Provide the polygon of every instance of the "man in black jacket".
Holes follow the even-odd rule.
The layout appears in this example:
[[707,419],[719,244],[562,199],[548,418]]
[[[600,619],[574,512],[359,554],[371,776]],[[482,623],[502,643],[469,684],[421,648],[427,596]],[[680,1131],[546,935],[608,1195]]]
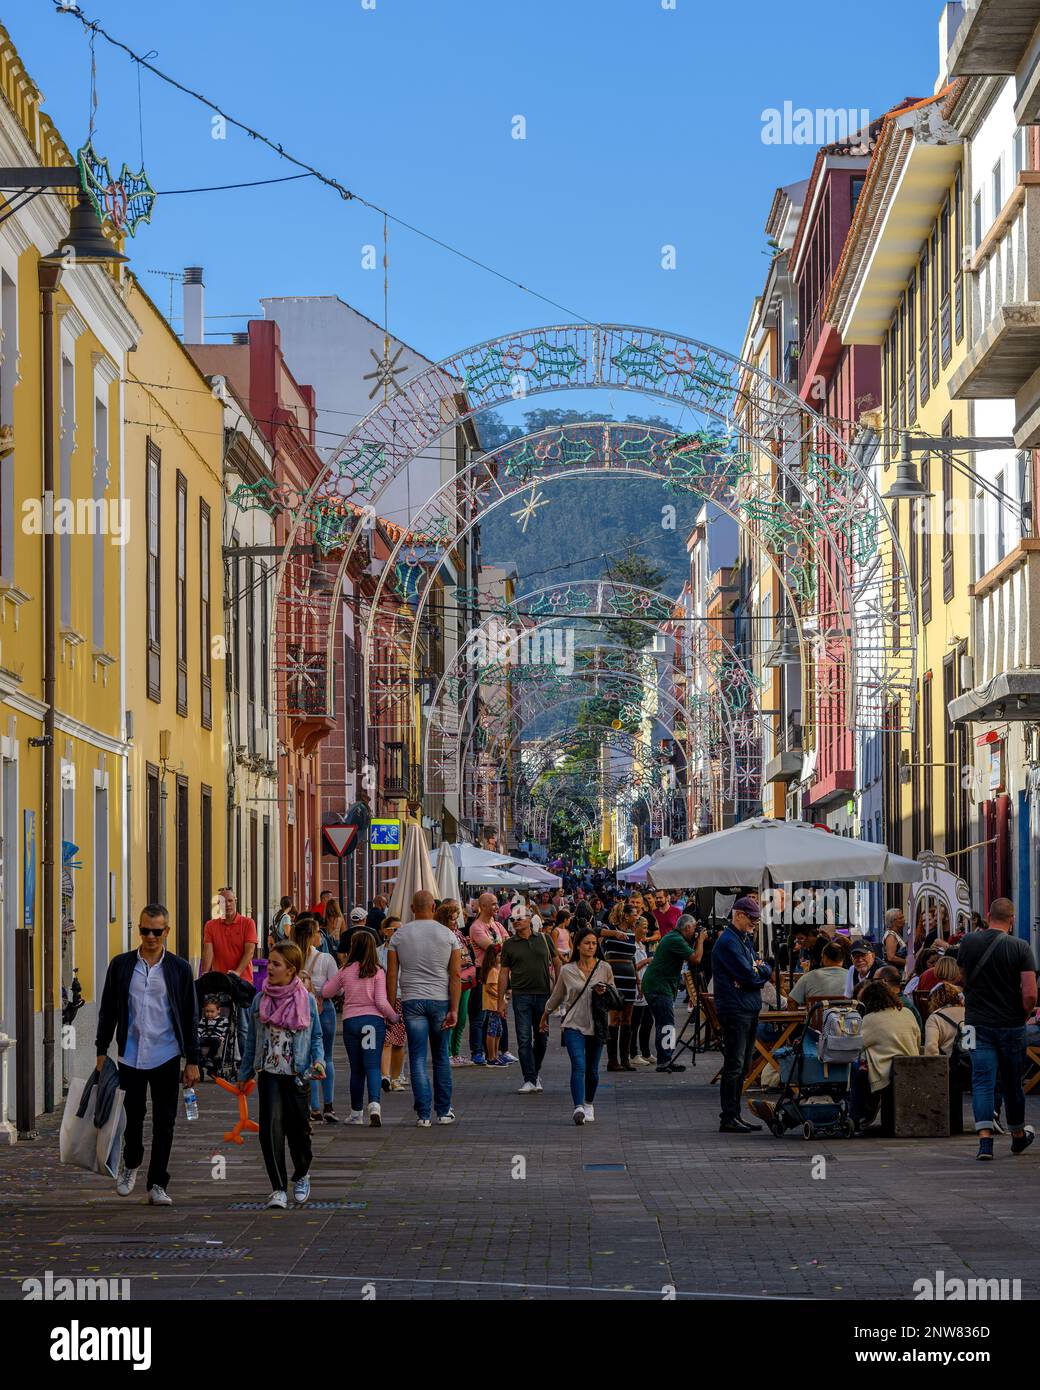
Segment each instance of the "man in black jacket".
[[149,1202],[154,1205],[173,1205],[167,1191],[169,1180],[168,1166],[178,1105],[178,1084],[188,1087],[198,1082],[197,1004],[190,964],[165,949],[170,919],[165,906],[155,904],[144,907],[139,920],[140,949],[120,954],[110,962],[99,1008],[96,1042],[97,1067],[100,1072],[115,1034],[126,1118],[122,1156],[117,1176],[117,1192],[124,1197],[132,1191],[143,1156],[143,1131],[147,1092],[150,1088],[152,1107],[152,1142],[147,1179]]

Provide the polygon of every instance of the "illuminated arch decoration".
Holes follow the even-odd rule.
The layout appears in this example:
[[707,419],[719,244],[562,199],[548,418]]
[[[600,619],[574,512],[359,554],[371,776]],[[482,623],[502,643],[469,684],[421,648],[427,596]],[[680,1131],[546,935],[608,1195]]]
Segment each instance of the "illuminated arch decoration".
[[458,426],[494,406],[565,389],[623,390],[681,405],[694,426],[684,433],[644,426],[569,427],[555,436],[516,441],[474,461],[423,507],[400,546],[417,551],[386,565],[365,605],[365,714],[368,727],[401,730],[417,718],[411,690],[420,646],[419,617],[441,557],[489,508],[553,478],[584,474],[657,476],[669,491],[690,491],[735,514],[774,564],[802,650],[811,685],[802,700],[815,728],[830,720],[853,729],[912,728],[917,655],[914,604],[898,539],[871,476],[836,426],[806,407],[789,388],[730,354],[685,336],[620,325],[569,324],[540,328],[486,341],[413,374],[390,399],[374,408],[341,443],[288,525],[273,625],[277,709],[285,715],[332,715],[333,624],[327,623],[324,649],[291,648],[293,605],[305,602],[314,585],[301,586],[291,559],[300,532],[321,536],[336,599],[345,571],[386,488],[416,457]]
[[[747,789],[761,773],[761,748],[766,726],[761,715],[758,682],[726,638],[714,636],[710,648],[700,640],[694,645],[708,681],[707,691],[692,686],[680,696],[671,684],[672,671],[643,652],[599,643],[566,648],[571,671],[561,670],[552,661],[561,655],[561,627],[576,615],[589,620],[620,615],[647,627],[647,641],[675,614],[675,599],[655,591],[616,582],[589,579],[537,590],[523,598],[525,627],[507,627],[495,613],[485,620],[449,663],[428,705],[424,725],[423,760],[428,772],[427,791],[439,794],[458,794],[475,751],[491,766],[500,766],[514,734],[545,712],[579,700],[593,713],[598,700],[621,706],[622,721],[641,723],[644,710],[628,708],[649,687],[662,707],[654,716],[683,747],[687,766],[692,763],[694,742],[717,757],[725,755],[730,780],[729,799],[737,800],[738,786]],[[531,665],[520,664],[524,656],[538,658]],[[619,739],[605,739],[606,746],[616,748]],[[692,628],[683,628],[684,649]],[[535,622],[531,613],[551,615]],[[479,691],[480,712],[474,715]]]

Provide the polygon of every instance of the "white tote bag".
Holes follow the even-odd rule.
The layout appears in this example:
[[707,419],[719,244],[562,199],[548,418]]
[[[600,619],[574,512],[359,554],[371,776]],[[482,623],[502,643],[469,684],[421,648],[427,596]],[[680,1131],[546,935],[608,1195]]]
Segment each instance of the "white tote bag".
[[[107,1119],[101,1127],[95,1126],[95,1110],[98,1094],[96,1072],[89,1078],[74,1078],[70,1080],[60,1132],[60,1160],[63,1165],[76,1166],[112,1177],[116,1175],[126,1121],[123,1090],[117,1090]],[[84,1091],[90,1088],[84,1105]]]

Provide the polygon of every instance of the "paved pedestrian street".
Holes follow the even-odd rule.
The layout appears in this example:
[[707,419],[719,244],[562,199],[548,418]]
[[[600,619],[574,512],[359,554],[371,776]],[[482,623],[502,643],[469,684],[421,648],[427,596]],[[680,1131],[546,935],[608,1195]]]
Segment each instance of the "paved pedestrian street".
[[[410,1091],[383,1097],[383,1127],[324,1126],[316,1134],[312,1200],[283,1214],[260,1209],[269,1192],[254,1134],[239,1147],[221,1141],[234,1116],[231,1098],[210,1085],[199,1087],[200,1121],[177,1124],[170,1189],[176,1205],[165,1210],[146,1205],[142,1176],[131,1198],[119,1199],[110,1181],[59,1165],[56,1119],[46,1121],[37,1142],[0,1151],[0,1297],[23,1298],[22,1281],[51,1274],[130,1279],[130,1299],[286,1298],[399,1299],[650,1299],[675,1298],[876,1300],[913,1298],[914,1279],[1020,1278],[1024,1300],[1040,1290],[1036,1155],[1011,1159],[1007,1140],[997,1140],[997,1162],[977,1165],[973,1134],[942,1140],[805,1141],[799,1137],[730,1136],[717,1133],[716,1053],[706,1054],[682,1076],[660,1076],[651,1069],[603,1076],[592,1126],[572,1124],[565,1059],[554,1024],[541,1095],[519,1096],[519,1067],[454,1071],[456,1127],[416,1128]],[[344,1115],[346,1060],[337,1042],[339,1114]],[[216,1158],[226,1159],[226,1178],[215,1179]],[[1027,1121],[1037,1121],[1038,1104],[1030,1097]]]

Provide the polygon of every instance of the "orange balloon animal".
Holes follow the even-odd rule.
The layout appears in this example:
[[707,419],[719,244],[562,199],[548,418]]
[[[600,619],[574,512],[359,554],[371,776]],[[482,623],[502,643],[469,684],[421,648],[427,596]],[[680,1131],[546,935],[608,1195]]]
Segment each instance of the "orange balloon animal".
[[248,1096],[256,1086],[255,1078],[243,1084],[234,1084],[220,1077],[213,1077],[217,1084],[230,1093],[238,1096],[239,1112],[239,1119],[232,1129],[224,1134],[224,1141],[243,1144],[243,1132],[258,1132],[260,1126],[248,1117]]

